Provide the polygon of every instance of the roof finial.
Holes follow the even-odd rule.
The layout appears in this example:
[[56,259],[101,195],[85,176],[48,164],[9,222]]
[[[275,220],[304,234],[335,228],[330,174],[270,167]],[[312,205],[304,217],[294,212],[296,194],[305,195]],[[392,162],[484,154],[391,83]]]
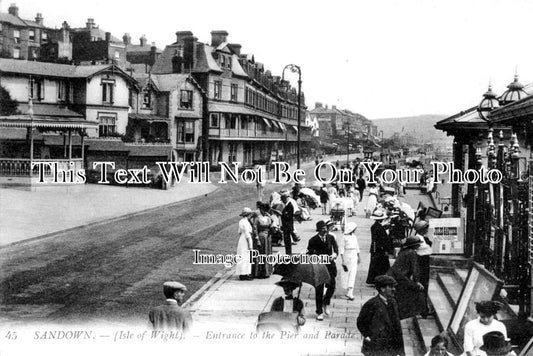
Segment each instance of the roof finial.
[[517,69],[518,65],[516,65],[515,68],[515,72],[514,81],[517,82],[518,82],[518,78]]

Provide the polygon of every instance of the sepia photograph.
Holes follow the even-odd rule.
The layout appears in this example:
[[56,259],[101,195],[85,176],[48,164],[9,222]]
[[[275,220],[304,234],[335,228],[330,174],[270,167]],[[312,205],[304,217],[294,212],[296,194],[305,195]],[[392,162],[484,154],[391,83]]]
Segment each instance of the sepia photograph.
[[533,356],[533,48],[530,44],[532,0],[423,0],[247,1],[91,0],[0,0],[0,355],[178,355],[413,356]]

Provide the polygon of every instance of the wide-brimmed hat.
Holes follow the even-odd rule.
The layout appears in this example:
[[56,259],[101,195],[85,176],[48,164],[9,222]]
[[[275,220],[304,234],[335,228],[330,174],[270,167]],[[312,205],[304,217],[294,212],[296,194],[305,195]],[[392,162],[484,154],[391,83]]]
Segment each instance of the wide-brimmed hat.
[[395,195],[395,189],[392,187],[385,187],[384,186],[383,191],[384,194]]
[[423,231],[424,230],[428,228],[429,228],[429,222],[428,222],[424,220],[420,220],[414,224],[414,230],[417,232]]
[[394,286],[398,283],[396,281],[393,277],[386,275],[381,275],[376,277],[375,276],[374,282],[376,289],[377,289],[388,286]]
[[239,215],[240,216],[244,216],[242,217],[250,215],[254,212],[250,209],[251,208],[245,207]]
[[370,218],[376,220],[382,220],[387,218],[387,216],[383,210],[379,209],[375,209],[372,214]]
[[327,223],[325,221],[321,220],[316,223],[316,231],[320,231],[322,228],[327,227]]
[[402,248],[406,249],[407,248],[416,248],[420,246],[421,242],[418,238],[414,237],[408,237],[405,242],[402,246]]
[[344,234],[349,234],[353,232],[357,229],[357,224],[354,222],[347,222],[344,229]]
[[479,348],[484,351],[485,351],[487,355],[505,355],[512,350],[512,346],[502,333],[498,331],[493,331],[487,333],[483,335],[483,345]]
[[290,286],[294,287],[295,288],[299,286],[300,284],[299,282],[293,281],[285,277],[284,277],[279,281],[275,283],[275,284],[281,287]]

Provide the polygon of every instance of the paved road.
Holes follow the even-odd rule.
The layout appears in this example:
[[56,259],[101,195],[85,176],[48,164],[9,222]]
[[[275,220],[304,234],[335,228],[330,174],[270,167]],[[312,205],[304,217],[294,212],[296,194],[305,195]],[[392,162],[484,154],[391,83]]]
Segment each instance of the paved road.
[[[237,241],[237,229],[238,215],[245,205],[254,208],[256,199],[255,185],[231,184],[223,185],[211,194],[114,222],[82,228],[32,242],[0,249],[0,314],[4,322],[21,323],[35,321],[80,323],[94,321],[118,324],[145,323],[148,309],[162,301],[162,282],[169,279],[180,280],[188,286],[190,295],[223,268],[219,265],[205,266],[192,265],[193,249],[200,249],[207,253],[235,253]],[[266,190],[266,199],[271,191],[282,189],[281,185],[269,185]]]

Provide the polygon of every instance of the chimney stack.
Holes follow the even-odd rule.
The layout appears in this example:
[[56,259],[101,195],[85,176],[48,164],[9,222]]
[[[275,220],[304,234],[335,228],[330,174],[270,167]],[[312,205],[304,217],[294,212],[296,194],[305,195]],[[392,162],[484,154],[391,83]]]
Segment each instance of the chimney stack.
[[69,30],[69,26],[67,22],[65,20],[62,25],[60,37],[60,42],[69,43],[70,41]]
[[107,42],[111,42],[111,33],[109,32],[105,32],[105,41]]
[[227,40],[228,32],[223,30],[219,31],[211,31],[212,40],[211,41],[211,46],[216,47],[217,47],[222,43],[227,42]]
[[140,39],[140,44],[141,46],[145,46],[147,42],[147,40],[144,34],[143,34]]
[[332,105],[332,110],[336,110],[336,105]]
[[150,52],[149,65],[152,66],[154,65],[157,59],[157,48],[154,41],[151,45]]
[[196,63],[197,55],[197,38],[191,35],[183,38],[184,45],[183,48],[183,62],[185,70],[191,70],[195,67]]
[[39,25],[43,25],[43,18],[41,13],[37,13],[35,18],[35,22],[39,24]]
[[234,51],[237,56],[240,56],[241,52],[241,50],[242,46],[239,44],[229,44],[229,47]]
[[91,29],[95,28],[95,26],[94,19],[92,18],[88,18],[86,23],[86,27],[87,29]]
[[177,31],[176,34],[176,42],[180,42],[184,40],[184,38],[193,36],[193,33],[190,31]]
[[320,102],[315,102],[315,108],[322,108],[323,106],[324,105]]
[[18,13],[19,9],[15,3],[12,3],[8,9],[8,13],[14,16],[17,16],[18,18]]
[[125,33],[123,37],[122,36],[123,42],[126,45],[130,45],[131,43],[131,37],[129,33]]

